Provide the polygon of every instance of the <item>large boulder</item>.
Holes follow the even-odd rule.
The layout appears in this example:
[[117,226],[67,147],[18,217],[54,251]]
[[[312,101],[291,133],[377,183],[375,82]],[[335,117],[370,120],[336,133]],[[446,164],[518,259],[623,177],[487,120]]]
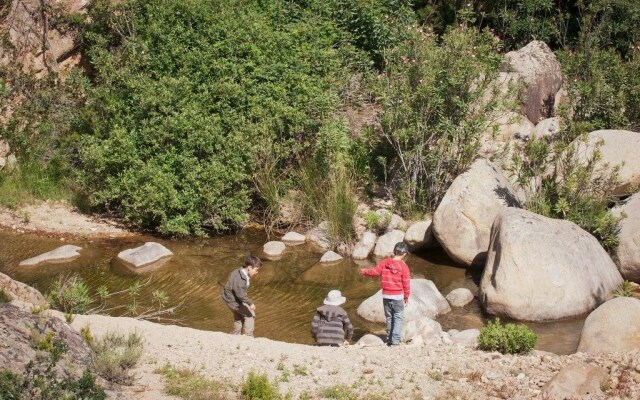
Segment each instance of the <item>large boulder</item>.
[[36,289],[23,283],[14,280],[8,276],[0,272],[0,289],[11,296],[13,300],[18,300],[31,305],[44,308],[48,307],[48,302],[44,296]]
[[362,236],[362,237],[354,247],[352,251],[352,258],[356,260],[363,260],[368,258],[375,246],[378,236],[374,232],[370,231],[365,231]]
[[507,53],[501,67],[502,72],[511,73],[517,76],[517,80],[524,82],[526,86],[523,95],[524,101],[522,113],[533,123],[537,124],[540,120],[554,116],[554,106],[556,94],[562,86],[563,80],[561,66],[551,49],[542,41],[532,41],[521,49]]
[[560,132],[560,119],[557,117],[553,117],[542,120],[538,123],[533,130],[531,136],[536,139],[548,139],[550,140],[556,137]]
[[606,302],[592,312],[585,321],[577,351],[588,353],[604,353],[615,352],[626,353],[630,351],[640,349],[640,299],[628,297],[619,297]]
[[621,217],[625,217],[618,222],[618,234],[619,244],[616,250],[616,257],[619,269],[623,277],[628,280],[640,283],[640,192],[629,198],[623,205],[614,209],[614,213]]
[[405,233],[404,240],[413,250],[436,247],[438,244],[433,234],[432,223],[432,219],[429,217],[425,218],[427,219],[416,222],[409,226],[409,227]]
[[19,266],[35,266],[48,263],[64,263],[78,258],[80,255],[79,251],[82,250],[82,247],[71,245],[63,245],[53,250],[28,259],[24,260],[19,263]]
[[588,134],[585,142],[580,138],[576,139],[573,144],[576,150],[576,154],[579,163],[586,164],[592,157],[593,152],[597,147],[601,156],[597,162],[599,166],[619,167],[618,176],[618,183],[613,192],[614,195],[625,195],[633,192],[631,191],[640,185],[640,133],[623,130],[598,130]]
[[447,301],[454,307],[462,307],[469,303],[473,301],[474,295],[469,289],[465,288],[457,288],[450,292],[446,297]]
[[126,265],[136,269],[145,267],[167,259],[173,255],[171,251],[159,243],[153,242],[147,242],[143,245],[135,248],[122,251],[118,254],[117,259]]
[[601,398],[598,396],[603,396],[602,388],[607,382],[609,378],[607,371],[602,368],[584,363],[577,363],[564,367],[543,386],[543,398],[551,400],[582,399]]
[[482,136],[500,142],[509,142],[515,139],[520,139],[529,138],[536,126],[524,116],[514,112],[508,111],[497,116],[494,121],[491,122],[489,127]]
[[[435,316],[449,312],[451,309],[448,303],[436,287],[432,281],[424,279],[411,279],[411,289],[409,301],[404,313],[404,322],[407,323],[413,320],[421,319],[425,317],[434,318]],[[367,320],[375,322],[385,323],[386,319],[384,313],[382,297],[382,292],[380,289],[378,292],[361,303],[357,310],[357,314]]]
[[439,343],[442,332],[442,327],[438,322],[428,317],[408,321],[404,320],[403,322],[402,339],[403,342],[414,341],[416,336],[420,336],[423,342],[438,341]]
[[393,255],[393,250],[396,244],[404,240],[405,232],[395,229],[386,233],[379,237],[374,249],[374,256],[377,258],[383,258],[388,257]]
[[450,186],[434,214],[433,221],[433,228],[435,236],[446,252],[455,262],[467,266],[481,267],[484,263],[489,243],[491,225],[496,215],[506,207],[518,207],[519,203],[516,197],[515,192],[507,178],[503,175],[495,165],[484,159],[477,159],[468,170],[457,177]]
[[64,379],[71,376],[78,378],[82,372],[91,366],[91,351],[82,336],[58,318],[34,314],[7,303],[0,303],[0,329],[2,339],[0,343],[0,368],[10,370],[19,375],[23,374],[28,364],[33,363],[43,369],[48,366],[43,360],[48,360],[51,356],[47,350],[38,350],[35,344],[53,339],[63,342],[67,350],[61,354],[60,358],[55,367],[51,369],[51,374],[58,379]]
[[493,224],[487,261],[481,280],[479,298],[484,309],[490,314],[505,316],[519,320],[535,321],[565,318],[585,314],[607,300],[622,281],[621,277],[613,261],[594,237],[570,221],[552,219],[521,209],[507,208],[500,213]]

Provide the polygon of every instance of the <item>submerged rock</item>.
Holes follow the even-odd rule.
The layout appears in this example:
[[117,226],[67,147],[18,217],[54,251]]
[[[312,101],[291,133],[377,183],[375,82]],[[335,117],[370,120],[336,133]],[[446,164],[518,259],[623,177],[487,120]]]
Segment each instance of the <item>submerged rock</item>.
[[18,265],[23,266],[34,266],[47,263],[61,263],[70,261],[79,257],[80,255],[79,251],[82,250],[82,247],[71,245],[64,245],[51,251],[29,259],[21,261]]
[[141,268],[157,262],[173,255],[171,251],[159,243],[153,242],[146,242],[145,244],[136,248],[124,250],[118,254],[117,259],[129,266],[136,268]]

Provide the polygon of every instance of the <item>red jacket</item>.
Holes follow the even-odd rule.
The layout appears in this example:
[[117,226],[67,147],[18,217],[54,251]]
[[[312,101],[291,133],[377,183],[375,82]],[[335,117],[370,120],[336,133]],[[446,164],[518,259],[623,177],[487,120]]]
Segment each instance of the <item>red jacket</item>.
[[395,260],[392,258],[386,258],[378,263],[374,268],[362,270],[362,274],[365,276],[376,276],[381,275],[381,281],[382,293],[388,295],[396,295],[403,294],[405,303],[408,299],[410,294],[410,272],[406,263],[402,260]]

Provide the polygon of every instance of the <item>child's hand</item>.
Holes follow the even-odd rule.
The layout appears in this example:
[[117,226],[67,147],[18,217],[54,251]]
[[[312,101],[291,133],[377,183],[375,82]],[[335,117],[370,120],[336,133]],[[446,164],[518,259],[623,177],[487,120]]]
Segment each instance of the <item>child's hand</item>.
[[348,342],[350,341],[345,339],[343,343],[343,346],[349,346],[350,343]]
[[250,309],[251,307],[251,310],[255,311],[256,309],[256,308],[255,304],[251,304]]
[[364,273],[365,269],[360,269],[360,274],[363,275],[364,275]]

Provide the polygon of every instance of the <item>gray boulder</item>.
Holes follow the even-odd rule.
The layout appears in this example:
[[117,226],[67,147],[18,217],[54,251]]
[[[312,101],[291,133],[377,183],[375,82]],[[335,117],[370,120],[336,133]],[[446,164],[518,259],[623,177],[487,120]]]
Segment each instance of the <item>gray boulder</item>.
[[45,308],[48,307],[48,302],[42,294],[36,289],[23,283],[17,281],[2,273],[0,273],[0,288],[6,293],[10,295],[12,299],[17,300],[30,304],[36,307],[41,307]]
[[449,304],[455,307],[462,307],[469,303],[473,301],[474,295],[469,289],[465,288],[459,288],[450,292],[446,297]]
[[136,248],[124,250],[118,254],[117,259],[125,264],[125,265],[136,268],[141,268],[155,263],[161,260],[169,257],[173,255],[171,251],[159,243],[153,242],[146,242],[145,244]]
[[585,142],[578,138],[573,143],[579,163],[586,164],[591,157],[594,150],[600,145],[599,150],[601,157],[596,163],[600,166],[619,167],[618,176],[619,180],[618,184],[614,189],[613,195],[623,195],[632,193],[632,189],[637,188],[640,184],[640,133],[623,130],[600,130],[589,133]]
[[608,299],[623,279],[612,260],[594,237],[570,221],[547,218],[522,209],[507,208],[500,213],[493,224],[487,261],[481,280],[479,298],[484,309],[490,314],[505,316],[519,320],[535,321],[567,318],[587,313]]
[[279,241],[269,241],[263,245],[263,251],[267,256],[276,257],[282,255],[286,248],[286,246],[283,242]]
[[71,245],[64,245],[51,251],[42,254],[35,257],[24,260],[19,263],[19,266],[34,266],[47,263],[62,263],[70,261],[79,257],[80,255],[79,251],[82,250],[82,247]]
[[480,329],[468,329],[461,331],[455,331],[453,330],[449,331],[449,337],[452,343],[461,345],[463,346],[475,348],[478,342],[478,338],[480,334]]
[[604,353],[615,352],[626,353],[630,351],[640,349],[640,299],[628,297],[619,297],[606,302],[589,314],[584,324],[577,351],[588,353]]
[[400,216],[398,214],[392,213],[388,210],[384,209],[379,209],[375,211],[380,217],[380,227],[387,232],[394,230],[405,230],[407,226],[406,221]]
[[561,66],[551,49],[543,41],[532,41],[521,49],[507,53],[501,67],[501,71],[516,75],[517,80],[525,82],[523,112],[533,124],[537,124],[540,120],[553,116],[554,112],[553,107],[556,95],[561,87],[563,82]]
[[7,303],[0,303],[0,332],[2,332],[2,341],[0,345],[0,365],[3,369],[7,369],[22,375],[30,362],[43,369],[47,367],[45,360],[49,360],[50,355],[47,351],[39,350],[33,344],[44,340],[47,336],[63,342],[67,350],[61,354],[60,359],[51,371],[52,375],[60,380],[71,377],[79,378],[84,370],[91,367],[91,356],[92,352],[81,335],[58,318],[34,314]]
[[437,322],[430,318],[426,317],[424,318],[416,319],[409,321],[403,321],[402,342],[414,341],[417,336],[421,337],[422,342],[440,341],[442,330],[441,325]]
[[[432,281],[424,279],[411,279],[411,290],[408,304],[405,308],[404,317],[404,322],[407,323],[413,320],[421,319],[425,317],[432,318],[450,311],[451,309],[448,303],[435,286]],[[357,310],[357,314],[368,321],[385,323],[386,319],[384,313],[382,297],[382,290],[379,291],[361,303]]]
[[435,236],[449,256],[456,262],[465,266],[481,267],[484,263],[489,243],[491,225],[495,217],[502,209],[509,207],[520,206],[509,181],[495,165],[484,159],[477,159],[468,170],[457,177],[450,186],[434,214],[433,221],[433,228]]
[[405,232],[398,230],[393,230],[386,233],[379,237],[374,249],[374,256],[377,258],[383,258],[388,257],[393,255],[393,250],[396,244],[403,241],[405,236]]
[[370,231],[365,231],[363,234],[361,239],[354,247],[351,255],[353,259],[358,260],[363,260],[368,258],[376,244],[377,236],[374,232]]
[[360,339],[357,343],[357,345],[364,347],[378,346],[382,346],[386,344],[385,343],[384,340],[379,337],[379,336],[371,334],[367,334],[360,338]]
[[625,279],[640,283],[640,192],[632,196],[621,206],[614,209],[614,214],[620,216],[625,215],[625,217],[619,221],[617,235],[620,243],[616,249],[616,257],[620,272]]
[[532,131],[532,138],[539,139],[543,138],[552,139],[558,135],[560,131],[560,121],[558,117],[553,117],[542,120],[538,123]]
[[431,217],[415,223],[410,226],[405,233],[404,240],[412,249],[432,248],[437,246],[437,242],[433,234]]
[[543,398],[553,400],[598,398],[604,395],[601,388],[606,383],[609,378],[607,372],[602,368],[583,363],[577,363],[564,367],[543,386]]

